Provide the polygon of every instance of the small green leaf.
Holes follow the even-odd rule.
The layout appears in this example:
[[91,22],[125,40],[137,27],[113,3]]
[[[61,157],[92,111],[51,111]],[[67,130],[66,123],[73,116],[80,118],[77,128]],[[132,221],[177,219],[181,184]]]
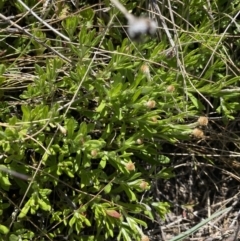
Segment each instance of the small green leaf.
[[81,122],[80,127],[78,133],[80,133],[84,136],[86,136],[88,131],[86,122]]
[[167,157],[163,155],[161,155],[158,157],[158,161],[162,164],[166,164],[170,163],[170,158]]
[[95,13],[92,8],[87,8],[85,9],[84,9],[80,12],[81,16],[88,20],[88,21],[93,19],[93,18],[95,14]]
[[1,64],[0,65],[0,76],[4,74],[6,70],[6,69],[5,65]]
[[19,241],[19,237],[13,234],[11,234],[9,238],[9,241]]
[[99,164],[99,168],[104,169],[106,165],[107,161],[107,157],[103,157],[100,162]]
[[109,95],[111,98],[118,97],[121,93],[123,85],[122,83],[118,83],[114,85],[111,91],[109,91]]
[[106,194],[110,193],[112,186],[112,184],[107,184],[104,188],[104,190],[105,194]]
[[31,111],[30,107],[25,105],[23,105],[22,104],[21,109],[23,113],[22,120],[25,121],[30,121],[30,117]]
[[30,206],[30,201],[28,201],[24,206],[21,211],[19,215],[18,214],[18,218],[24,218],[27,214],[29,212]]
[[42,210],[46,211],[50,211],[51,209],[51,205],[50,207],[49,203],[45,202],[44,200],[39,198],[38,201],[39,206]]
[[134,201],[138,200],[137,199],[136,196],[132,190],[128,187],[126,185],[122,185],[123,188],[128,197],[131,202]]
[[139,173],[134,173],[130,178],[128,181],[131,181],[136,179],[142,175],[142,173],[138,172]]
[[200,111],[205,109],[205,108],[202,103],[201,103],[199,99],[198,99],[193,95],[190,93],[188,93],[188,95],[194,105],[197,109],[198,110]]
[[40,189],[39,192],[40,195],[44,197],[49,195],[50,193],[51,195],[52,190],[50,189]]
[[173,172],[172,174],[173,168],[169,167],[171,168],[166,168],[164,167],[163,169],[158,172],[155,176],[155,177],[165,179],[169,179],[173,177],[174,177],[174,176]]
[[0,224],[0,233],[5,234],[7,234],[9,231],[9,229],[5,226]]
[[140,95],[142,91],[141,89],[138,89],[134,94],[132,98],[132,102],[135,102],[137,100]]
[[84,220],[85,224],[89,227],[91,227],[91,225],[90,221],[86,218],[84,218]]
[[63,169],[63,170],[69,177],[74,178],[74,174],[73,170],[70,169],[66,167],[66,168]]
[[76,217],[74,216],[70,219],[69,224],[70,225],[68,226],[73,227],[73,225],[74,225],[76,221]]
[[106,102],[104,99],[97,108],[96,111],[97,112],[101,113],[106,106]]
[[127,231],[126,230],[128,229],[121,228],[121,234],[123,235],[124,241],[132,241],[132,239]]
[[[8,177],[8,174],[1,172],[0,173],[0,185],[4,190],[8,191],[10,186],[11,186],[11,184]],[[6,169],[6,166],[5,168],[2,164],[1,166],[3,166],[3,169]]]
[[72,117],[71,119],[67,119],[67,121],[65,123],[67,131],[67,134],[68,138],[72,138],[74,133],[74,131],[76,127],[77,123],[76,122]]
[[72,39],[74,35],[76,29],[79,21],[79,18],[76,16],[69,16],[66,20],[62,22],[62,25],[64,29],[68,34],[68,36]]

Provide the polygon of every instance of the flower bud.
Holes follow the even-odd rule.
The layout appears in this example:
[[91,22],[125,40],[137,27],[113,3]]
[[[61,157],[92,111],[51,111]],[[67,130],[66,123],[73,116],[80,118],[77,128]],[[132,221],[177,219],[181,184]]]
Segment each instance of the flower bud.
[[91,156],[94,157],[96,157],[98,155],[98,151],[96,150],[92,150],[91,152]]
[[141,72],[146,75],[149,75],[150,73],[149,66],[147,64],[143,64],[140,68]]
[[137,144],[141,145],[143,142],[143,140],[141,139],[137,139],[136,142]]
[[175,91],[175,87],[173,85],[169,85],[166,89],[167,92],[174,92]]
[[153,100],[149,100],[146,104],[146,106],[150,109],[154,108],[156,106],[156,102]]
[[208,124],[208,118],[206,117],[202,116],[198,118],[198,122],[200,126],[207,126]]
[[144,235],[141,237],[141,241],[149,241],[150,240],[148,236],[146,235]]
[[199,138],[199,139],[204,137],[204,134],[202,130],[198,128],[194,128],[196,129],[193,129],[192,134],[194,137]]
[[142,190],[146,190],[148,187],[148,183],[145,181],[141,181],[141,184],[140,182],[139,186]]
[[157,117],[151,117],[151,121],[153,122],[157,122],[158,121]]
[[131,160],[130,162],[126,163],[125,166],[128,171],[134,171],[135,170],[135,166],[133,162],[132,164]]

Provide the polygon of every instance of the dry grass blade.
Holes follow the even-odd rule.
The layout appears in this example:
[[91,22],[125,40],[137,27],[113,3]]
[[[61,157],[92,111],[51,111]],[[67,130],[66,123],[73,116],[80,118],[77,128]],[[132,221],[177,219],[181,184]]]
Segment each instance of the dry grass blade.
[[169,241],[178,241],[183,240],[183,239],[188,237],[190,235],[196,232],[200,228],[205,225],[212,220],[217,217],[223,214],[226,214],[232,210],[232,207],[228,207],[230,208],[226,208],[215,213],[211,215],[212,216],[202,221],[198,224],[192,228],[185,232],[178,235]]
[[2,171],[18,178],[29,181],[31,180],[31,177],[28,176],[24,174],[8,169],[4,167],[0,166],[0,171]]
[[49,29],[55,33],[62,38],[69,42],[70,42],[70,39],[61,33],[57,30],[55,29],[50,25],[42,19],[31,9],[22,1],[20,0],[16,0],[28,11],[38,20],[43,24]]
[[28,31],[23,28],[17,24],[10,20],[6,17],[4,15],[0,14],[0,18],[7,22],[18,29],[18,30],[22,32],[33,39],[37,42],[45,47],[54,53],[58,56],[63,59],[69,63],[71,63],[71,61],[63,55],[57,51],[53,48],[48,45],[43,41],[39,39],[35,36],[33,35]]

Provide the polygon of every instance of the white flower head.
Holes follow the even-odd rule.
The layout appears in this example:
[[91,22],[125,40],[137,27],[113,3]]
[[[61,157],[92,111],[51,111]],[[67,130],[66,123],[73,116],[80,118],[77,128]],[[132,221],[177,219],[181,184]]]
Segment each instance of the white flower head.
[[150,19],[144,18],[140,18],[132,17],[134,18],[129,18],[128,21],[129,26],[128,31],[129,36],[134,39],[139,37],[142,35],[146,34],[150,34],[152,35],[156,33],[157,27],[157,23],[154,21]]
[[157,27],[157,23],[151,19],[145,18],[141,18],[136,17],[132,14],[128,12],[126,8],[117,0],[111,0],[111,1],[124,15],[128,22],[129,27],[128,28],[128,32],[129,36],[133,39],[137,39],[141,37],[142,35],[146,34],[150,34],[152,35],[156,33]]

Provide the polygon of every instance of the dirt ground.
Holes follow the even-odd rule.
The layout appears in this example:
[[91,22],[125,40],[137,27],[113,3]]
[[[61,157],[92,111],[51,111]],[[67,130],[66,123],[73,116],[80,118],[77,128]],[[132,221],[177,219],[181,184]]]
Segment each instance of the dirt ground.
[[239,136],[240,131],[238,121],[233,121],[226,124],[219,120],[213,118],[209,126],[204,129],[204,138],[200,139],[193,139],[187,142],[180,142],[172,146],[168,145],[163,146],[164,154],[168,156],[171,161],[171,165],[174,169],[175,177],[168,180],[158,180],[154,185],[152,191],[158,201],[167,201],[172,204],[171,213],[166,216],[165,220],[161,220],[158,216],[149,233],[150,240],[161,240],[166,241],[188,230],[198,224],[203,220],[209,217],[214,213],[227,207],[232,207],[230,211],[221,215],[199,229],[185,240],[202,240],[206,241],[221,240],[233,241],[240,240],[239,223],[240,212],[239,209],[240,205],[239,200],[240,163]]

